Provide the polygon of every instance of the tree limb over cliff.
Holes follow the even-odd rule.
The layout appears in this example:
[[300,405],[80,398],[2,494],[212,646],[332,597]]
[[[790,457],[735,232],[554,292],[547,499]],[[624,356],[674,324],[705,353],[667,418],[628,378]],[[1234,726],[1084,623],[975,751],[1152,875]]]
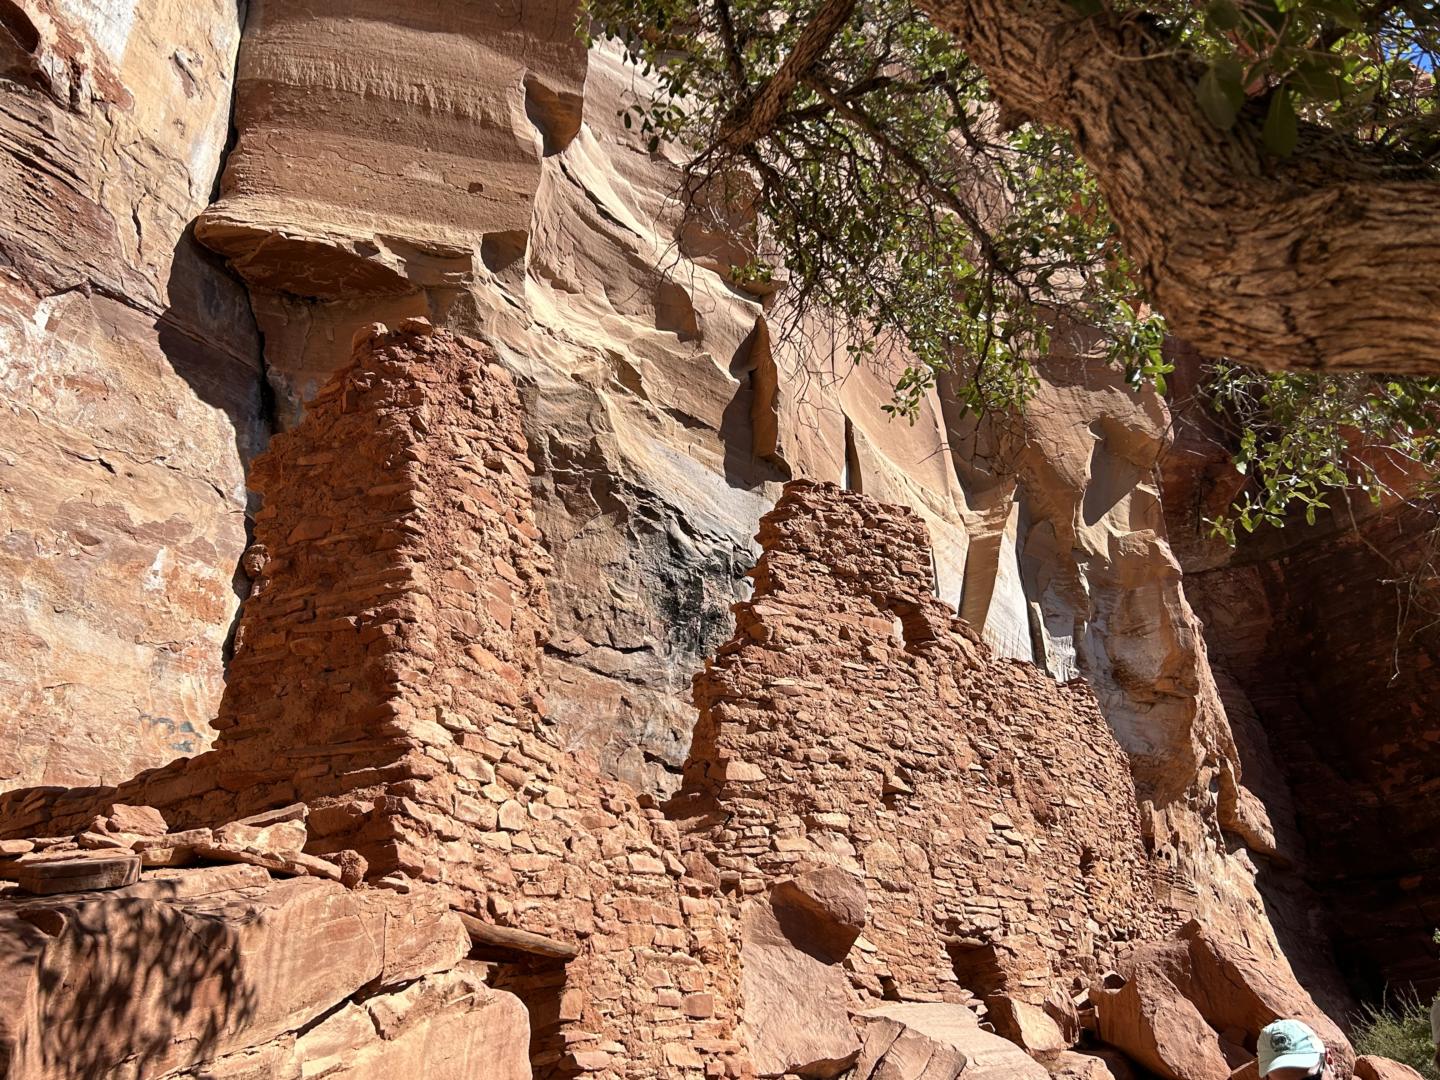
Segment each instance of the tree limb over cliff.
[[1267,153],[1260,110],[1242,112],[1227,132],[1207,118],[1195,93],[1202,69],[1181,57],[1160,55],[1142,20],[1101,13],[1087,17],[1058,0],[921,0],[938,24],[954,32],[969,57],[983,69],[999,101],[1019,114],[1067,129],[1096,177],[1112,217],[1148,291],[1177,334],[1212,356],[1229,356],[1272,369],[1345,369],[1440,374],[1440,182],[1412,164],[1401,168],[1391,155],[1317,128],[1302,130],[1295,151],[1284,160]]
[[1386,493],[1392,475],[1424,474],[1424,490],[1440,484],[1440,102],[1433,70],[1440,61],[1440,5],[1423,0],[1143,0],[981,0],[589,0],[590,13],[654,82],[626,116],[651,138],[694,148],[681,197],[695,234],[739,236],[729,274],[736,286],[774,295],[773,268],[783,265],[790,283],[770,305],[770,321],[816,316],[853,356],[908,357],[891,411],[914,414],[942,371],[962,406],[980,411],[1022,407],[1035,383],[1034,366],[1063,334],[1063,349],[1123,369],[1132,386],[1166,392],[1166,335],[1181,338],[1213,360],[1201,396],[1238,429],[1232,456],[1245,488],[1213,526],[1224,535],[1325,510],[1333,492]]

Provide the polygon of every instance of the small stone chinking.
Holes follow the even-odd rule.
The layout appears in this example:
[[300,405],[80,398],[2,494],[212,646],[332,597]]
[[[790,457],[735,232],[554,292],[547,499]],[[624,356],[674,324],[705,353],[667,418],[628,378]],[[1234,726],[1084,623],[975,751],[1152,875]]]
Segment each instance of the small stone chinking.
[[[310,401],[305,419],[255,462],[251,481],[264,500],[250,557],[260,573],[243,611],[213,750],[106,790],[33,789],[0,797],[9,894],[0,900],[13,979],[4,1048],[26,1079],[64,1075],[86,1012],[60,1007],[52,976],[82,933],[163,973],[85,1052],[99,1075],[125,1067],[138,1076],[229,1075],[390,1075],[401,1066],[459,1080],[483,1056],[497,1077],[936,1077],[991,1070],[1019,1077],[1124,1071],[1122,1057],[1074,1050],[1103,1041],[1166,1080],[1224,1080],[1274,1014],[1305,1014],[1348,1061],[1349,1048],[1280,965],[1212,935],[1159,898],[1126,763],[1086,689],[992,654],[931,592],[927,535],[916,515],[828,484],[793,481],[761,524],[754,597],[736,607],[736,633],[694,682],[699,717],[681,791],[664,806],[601,774],[595,761],[562,745],[542,696],[548,554],[533,520],[517,390],[488,347],[412,321],[360,332],[352,361]],[[228,987],[214,1014],[173,1015],[204,979]],[[183,938],[234,962],[170,964],[158,949]],[[79,999],[116,990],[107,965],[78,973]]]

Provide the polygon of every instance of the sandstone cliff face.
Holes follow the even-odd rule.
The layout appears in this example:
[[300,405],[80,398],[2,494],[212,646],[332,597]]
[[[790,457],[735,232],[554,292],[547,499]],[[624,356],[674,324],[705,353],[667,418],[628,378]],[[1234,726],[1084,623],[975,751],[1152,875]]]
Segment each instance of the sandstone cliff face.
[[[723,281],[740,223],[685,231],[674,203],[678,151],[647,152],[616,120],[639,77],[605,50],[583,51],[568,3],[251,2],[243,16],[230,6],[140,0],[95,17],[78,1],[26,5],[3,101],[18,141],[48,130],[48,154],[72,162],[72,181],[61,185],[20,146],[3,158],[31,197],[0,239],[15,274],[6,287],[8,437],[3,581],[23,615],[0,654],[0,683],[22,705],[3,731],[16,752],[4,784],[110,782],[208,746],[244,534],[244,465],[269,432],[262,378],[279,428],[290,428],[349,353],[357,328],[416,316],[487,339],[520,392],[536,519],[553,561],[540,688],[564,748],[593,750],[606,773],[658,797],[678,788],[694,722],[689,679],[732,632],[731,603],[746,597],[757,524],[792,476],[834,482],[912,509],[926,525],[936,601],[965,617],[999,654],[1038,662],[1062,679],[1083,673],[1134,772],[1142,839],[1171,908],[1199,914],[1273,949],[1245,845],[1264,847],[1264,810],[1245,802],[1253,827],[1238,847],[1221,830],[1222,808],[1244,802],[1237,753],[1166,535],[1153,468],[1167,438],[1164,405],[1096,365],[1092,344],[1064,333],[1022,431],[973,430],[941,386],[911,426],[884,417],[892,370],[858,368],[828,341],[786,342],[775,296],[746,294]],[[53,221],[64,210],[89,228],[86,241],[58,246]],[[211,202],[231,106],[236,138]],[[195,236],[230,267],[222,271],[185,233],[193,217]],[[225,791],[250,790],[242,768]]]
[[[1202,414],[1181,413],[1176,448],[1163,463],[1167,518],[1185,569],[1188,592],[1202,616],[1214,668],[1240,751],[1238,799],[1222,809],[1221,823],[1233,840],[1262,855],[1260,880],[1273,920],[1290,942],[1334,943],[1345,973],[1355,988],[1378,993],[1388,986],[1415,985],[1425,994],[1437,988],[1433,910],[1437,901],[1434,793],[1440,768],[1434,724],[1424,704],[1434,698],[1438,642],[1425,606],[1410,607],[1409,589],[1427,578],[1435,522],[1426,512],[1389,502],[1377,508],[1362,498],[1311,527],[1294,520],[1284,530],[1247,536],[1234,552],[1210,539],[1200,519],[1228,494],[1210,478],[1225,475],[1226,447]],[[1185,356],[1178,385],[1183,396],[1195,376],[1195,361]]]
[[[783,340],[774,296],[748,296],[723,280],[735,243],[722,232],[680,228],[675,150],[651,154],[616,121],[639,77],[602,49],[587,56],[574,39],[568,5],[527,4],[509,13],[478,5],[414,6],[403,17],[358,3],[337,11],[260,3],[252,4],[236,76],[236,142],[217,202],[201,216],[196,232],[246,278],[265,337],[267,369],[284,423],[293,422],[305,397],[341,361],[352,331],[369,320],[419,314],[490,339],[521,386],[537,486],[536,516],[556,558],[546,680],[551,707],[574,743],[595,749],[615,774],[655,791],[673,790],[689,739],[688,677],[727,634],[757,520],[788,476],[837,481],[920,512],[930,531],[935,591],[1004,654],[1039,661],[1063,679],[1084,672],[1138,771],[1149,841],[1168,854],[1179,888],[1229,918],[1256,923],[1259,901],[1219,845],[1214,790],[1235,755],[1165,535],[1152,472],[1168,420],[1154,395],[1135,395],[1096,363],[1091,343],[1064,338],[1019,441],[971,430],[940,388],[910,427],[884,415],[894,368],[859,368],[826,340]],[[407,58],[439,40],[422,71]],[[377,142],[398,130],[405,144],[377,152]]]
[[0,282],[0,483],[0,696],[6,703],[0,745],[0,785],[118,780],[140,766],[204,749],[222,684],[222,649],[238,600],[231,580],[245,544],[245,462],[264,442],[259,346],[244,290],[187,235],[192,220],[207,204],[225,145],[241,19],[234,0],[116,0],[104,4],[60,0],[4,6],[0,21]]

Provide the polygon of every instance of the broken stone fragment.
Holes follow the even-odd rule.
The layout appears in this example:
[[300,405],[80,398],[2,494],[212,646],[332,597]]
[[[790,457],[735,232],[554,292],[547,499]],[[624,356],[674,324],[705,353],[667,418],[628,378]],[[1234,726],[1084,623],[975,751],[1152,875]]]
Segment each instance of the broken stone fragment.
[[136,837],[132,835],[118,834],[114,835],[92,831],[86,831],[77,835],[76,840],[80,847],[96,850],[130,850]]
[[133,849],[140,854],[144,867],[178,867],[187,865],[198,859],[197,847],[213,844],[213,833],[208,827],[165,834],[164,836],[139,838],[133,844]]
[[847,1013],[849,994],[842,966],[825,961],[805,950],[803,943],[789,938],[768,902],[751,900],[742,915],[741,988],[744,1005],[742,1017],[749,1033],[749,1049],[758,1074],[763,1077],[791,1074],[819,1078],[837,1077],[853,1064],[861,1046]]
[[771,902],[777,920],[789,939],[808,951],[815,952],[834,963],[843,959],[864,929],[867,915],[867,897],[863,879],[838,867],[829,866],[809,871],[781,882],[772,891]]
[[11,869],[10,875],[22,890],[37,895],[42,895],[112,889],[130,885],[139,880],[141,859],[132,853],[95,852],[82,856],[45,858],[18,862]]
[[1135,1074],[1133,1068],[1125,1057],[1114,1050],[1103,1049],[1086,1051],[1065,1050],[1055,1054],[1044,1056],[1040,1059],[1054,1080],[1134,1080]]
[[1413,1067],[1391,1059],[1373,1055],[1365,1055],[1355,1058],[1354,1073],[1356,1080],[1420,1080],[1422,1075]]
[[238,821],[227,824],[214,831],[214,841],[217,845],[278,855],[300,852],[308,840],[308,834],[303,821],[288,820],[265,826],[257,826]]
[[326,859],[296,851],[281,850],[277,851],[254,847],[239,847],[216,842],[209,844],[197,844],[193,850],[198,857],[217,861],[246,863],[264,868],[284,875],[306,875],[340,882],[342,875],[341,868]]
[[955,1080],[963,1074],[966,1080],[1047,1080],[1047,1070],[1008,1040],[982,1029],[973,1013],[963,1005],[946,1003],[895,1003],[868,1010],[856,1016],[865,1040],[852,1080]]
[[305,822],[309,815],[309,806],[304,803],[293,803],[286,806],[252,815],[238,820],[237,824],[261,828],[287,822]]
[[1071,1045],[1054,1019],[1042,1008],[1006,995],[992,995],[986,999],[987,1017],[997,1034],[1014,1043],[1033,1056],[1065,1050]]
[[151,806],[140,806],[117,803],[111,806],[108,818],[108,832],[146,836],[159,836],[167,832],[168,826],[161,812]]
[[346,849],[323,857],[334,865],[340,870],[340,882],[351,889],[363,881],[368,870],[368,861],[354,849]]

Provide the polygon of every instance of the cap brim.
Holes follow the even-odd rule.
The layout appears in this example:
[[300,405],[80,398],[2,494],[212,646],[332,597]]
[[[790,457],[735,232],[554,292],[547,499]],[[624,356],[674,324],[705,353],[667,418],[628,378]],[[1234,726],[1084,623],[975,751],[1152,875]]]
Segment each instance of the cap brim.
[[1305,1052],[1282,1055],[1274,1059],[1262,1076],[1267,1076],[1276,1069],[1300,1068],[1311,1072],[1324,1062],[1324,1053]]

